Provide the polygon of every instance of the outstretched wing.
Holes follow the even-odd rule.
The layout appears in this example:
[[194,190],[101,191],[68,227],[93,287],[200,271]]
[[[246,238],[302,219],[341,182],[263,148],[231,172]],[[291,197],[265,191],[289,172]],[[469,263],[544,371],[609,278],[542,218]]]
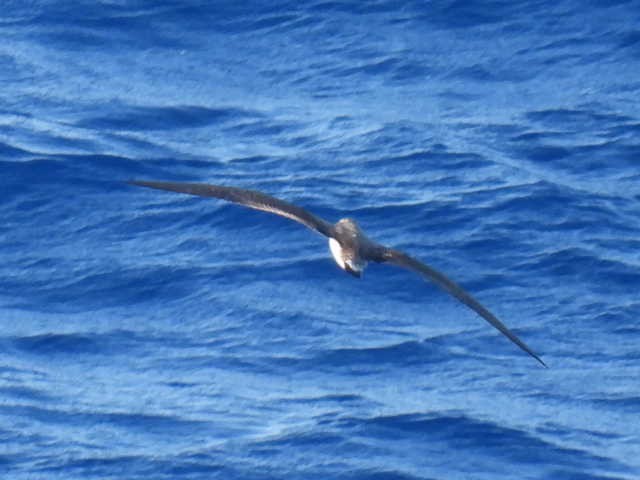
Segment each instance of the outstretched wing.
[[461,287],[443,274],[435,269],[417,260],[402,252],[392,249],[383,247],[379,247],[371,252],[371,260],[390,263],[416,272],[437,285],[473,310],[524,351],[533,357],[545,367],[548,367],[541,358],[537,355],[521,340],[512,332],[496,317],[473,297]]
[[333,236],[333,225],[303,209],[292,204],[260,192],[233,187],[194,183],[170,182],[148,181],[135,180],[127,182],[133,185],[205,197],[213,197],[236,203],[247,207],[272,213],[294,220],[328,237]]

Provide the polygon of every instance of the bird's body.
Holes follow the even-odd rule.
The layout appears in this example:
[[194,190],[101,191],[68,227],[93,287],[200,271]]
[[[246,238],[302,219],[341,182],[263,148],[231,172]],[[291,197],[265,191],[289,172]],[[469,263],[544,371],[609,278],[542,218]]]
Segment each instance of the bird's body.
[[349,218],[345,218],[334,224],[333,234],[329,239],[330,249],[337,264],[344,270],[356,277],[361,277],[364,270],[367,265],[367,260],[372,259],[372,255],[376,249],[383,247],[369,240],[359,227],[355,220]]
[[147,181],[130,181],[134,185],[200,196],[217,198],[240,204],[252,208],[280,215],[298,222],[328,238],[330,251],[338,266],[355,277],[361,277],[368,262],[389,263],[414,271],[437,285],[476,312],[518,346],[546,367],[541,358],[537,355],[496,317],[473,297],[458,285],[440,272],[404,253],[377,243],[369,239],[362,231],[354,219],[346,218],[341,219],[336,224],[332,224],[295,205],[257,191],[217,185],[190,183]]

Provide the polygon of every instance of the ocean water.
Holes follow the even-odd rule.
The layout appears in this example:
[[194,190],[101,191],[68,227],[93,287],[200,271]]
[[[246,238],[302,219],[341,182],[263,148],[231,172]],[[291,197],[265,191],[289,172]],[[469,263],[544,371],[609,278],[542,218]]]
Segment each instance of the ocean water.
[[[638,1],[334,1],[274,2],[101,0],[8,2],[0,16],[0,477],[15,480],[68,479],[638,479],[640,474],[640,5]],[[326,240],[288,220],[217,201],[127,186],[132,178],[217,183],[261,190],[305,207],[331,221],[350,215],[375,240],[400,248],[452,276],[492,310],[549,364],[545,370],[471,311],[408,271],[372,264],[360,281],[340,271],[331,259]]]

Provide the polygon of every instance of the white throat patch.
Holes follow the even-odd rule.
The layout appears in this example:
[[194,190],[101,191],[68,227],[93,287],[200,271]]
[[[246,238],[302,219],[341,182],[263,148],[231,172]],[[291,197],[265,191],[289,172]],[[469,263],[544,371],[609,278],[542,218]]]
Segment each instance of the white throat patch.
[[329,238],[329,243],[330,249],[334,259],[339,266],[344,270],[346,269],[345,263],[343,259],[342,252],[342,248],[337,240],[333,238]]

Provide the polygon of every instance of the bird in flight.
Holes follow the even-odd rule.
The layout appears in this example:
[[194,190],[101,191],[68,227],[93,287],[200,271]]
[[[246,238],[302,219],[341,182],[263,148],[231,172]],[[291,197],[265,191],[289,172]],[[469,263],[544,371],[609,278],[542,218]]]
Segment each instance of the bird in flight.
[[334,259],[340,268],[359,279],[368,262],[387,263],[413,271],[435,284],[477,313],[520,348],[546,367],[545,362],[536,354],[492,313],[461,287],[442,273],[435,269],[398,250],[381,245],[369,239],[353,219],[344,218],[332,224],[300,207],[261,192],[234,187],[196,183],[132,180],[130,184],[145,187],[205,197],[212,197],[232,202],[251,208],[268,212],[294,220],[329,238],[329,247]]

